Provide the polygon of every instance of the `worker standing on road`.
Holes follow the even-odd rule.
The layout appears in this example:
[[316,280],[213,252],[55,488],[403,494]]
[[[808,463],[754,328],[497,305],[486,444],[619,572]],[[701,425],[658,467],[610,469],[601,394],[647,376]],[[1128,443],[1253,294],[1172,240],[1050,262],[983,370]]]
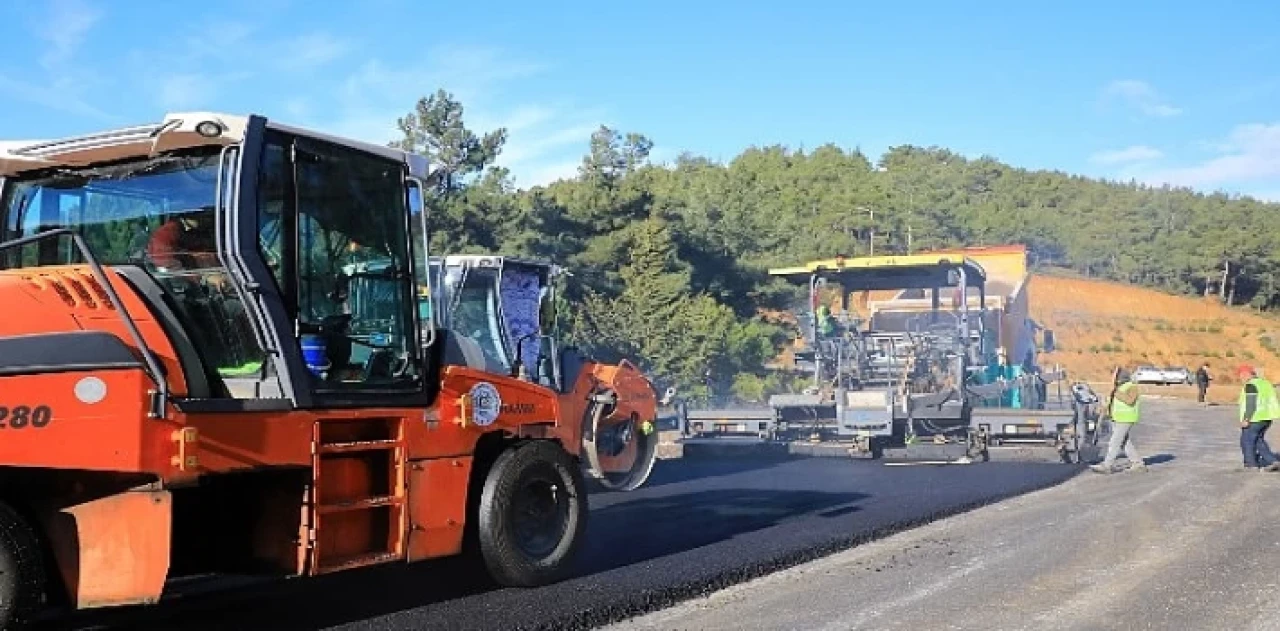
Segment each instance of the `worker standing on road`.
[[1195,376],[1198,390],[1198,402],[1202,404],[1206,402],[1207,389],[1211,380],[1209,372],[1209,363],[1205,362],[1197,371]]
[[1243,365],[1239,368],[1238,373],[1244,383],[1239,396],[1239,421],[1241,429],[1241,446],[1245,469],[1255,471],[1280,471],[1280,462],[1270,449],[1265,439],[1265,434],[1275,419],[1280,418],[1280,403],[1274,386],[1267,380],[1258,376],[1253,366]]
[[1092,471],[1109,474],[1114,472],[1115,461],[1122,451],[1130,463],[1128,471],[1143,472],[1148,471],[1144,459],[1137,453],[1132,438],[1132,429],[1140,421],[1140,393],[1137,385],[1132,379],[1131,374],[1126,368],[1118,368],[1115,374],[1115,388],[1109,402],[1109,412],[1112,422],[1112,432],[1105,458],[1102,463],[1091,466]]

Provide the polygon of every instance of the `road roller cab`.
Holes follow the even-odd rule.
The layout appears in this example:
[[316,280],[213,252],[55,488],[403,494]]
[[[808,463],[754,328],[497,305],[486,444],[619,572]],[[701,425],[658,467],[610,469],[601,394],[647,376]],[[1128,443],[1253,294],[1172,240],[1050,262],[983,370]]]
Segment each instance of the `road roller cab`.
[[307,576],[378,564],[435,558],[474,549],[499,584],[538,585],[564,577],[583,536],[587,511],[583,458],[583,418],[654,420],[643,402],[627,402],[624,384],[644,381],[628,364],[606,367],[584,362],[576,377],[591,388],[563,387],[561,361],[551,386],[490,366],[488,354],[441,324],[431,281],[424,191],[431,176],[422,156],[279,124],[262,117],[195,112],[171,114],[158,123],[42,143],[9,143],[0,154],[0,301],[8,308],[0,333],[0,627],[13,628],[49,604],[83,608],[156,602],[172,578],[220,573]]

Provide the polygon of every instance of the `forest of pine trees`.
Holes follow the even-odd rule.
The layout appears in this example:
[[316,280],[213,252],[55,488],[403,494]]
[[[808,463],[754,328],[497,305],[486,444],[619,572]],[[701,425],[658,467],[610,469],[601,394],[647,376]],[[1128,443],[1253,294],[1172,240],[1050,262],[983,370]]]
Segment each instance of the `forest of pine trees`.
[[1035,267],[1150,286],[1174,293],[1212,296],[1228,304],[1268,310],[1280,305],[1280,257],[1274,225],[1280,205],[1234,196],[1095,180],[1059,172],[1019,170],[989,157],[969,159],[938,147],[895,146],[877,160],[830,144],[804,152],[783,146],[751,147],[725,164],[686,154],[668,165],[650,165],[651,141],[642,135],[601,127],[593,136],[576,178],[518,191],[508,171],[495,165],[507,136],[503,129],[479,137],[464,126],[462,104],[442,90],[418,102],[413,113],[398,121],[404,140],[395,145],[425,154],[442,170],[430,200],[435,254],[497,252],[551,259],[574,273],[567,295],[566,328],[573,341],[602,358],[630,356],[663,385],[674,384],[696,397],[714,391],[757,400],[782,385],[763,368],[792,332],[759,316],[762,311],[785,309],[798,299],[794,291],[768,279],[765,269],[835,254],[866,255],[872,236],[876,253],[918,251],[947,246],[1026,243]]

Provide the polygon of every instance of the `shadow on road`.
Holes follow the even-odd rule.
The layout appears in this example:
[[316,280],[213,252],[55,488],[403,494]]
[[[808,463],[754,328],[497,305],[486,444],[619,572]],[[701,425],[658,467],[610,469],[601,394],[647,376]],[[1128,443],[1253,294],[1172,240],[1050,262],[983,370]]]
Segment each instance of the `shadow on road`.
[[[381,616],[498,590],[485,574],[478,559],[452,558],[405,566],[371,568],[310,579],[266,582],[230,591],[201,594],[151,607],[80,613],[42,628],[49,629],[268,629],[282,631],[323,628]],[[806,491],[791,489],[724,489],[637,497],[592,509],[577,576],[586,576],[684,551],[778,524],[782,521],[806,515],[832,517],[858,511],[856,504],[865,494]],[[664,467],[667,485],[698,474],[689,467]]]
[[284,631],[321,628],[470,595],[493,587],[475,566],[455,558],[413,565],[355,570],[346,573],[299,580],[269,580],[250,586],[195,595],[149,607],[131,607],[99,612],[81,612],[38,628],[51,630],[123,629],[156,630],[270,629]]
[[645,484],[645,488],[652,488],[694,480],[703,480],[771,468],[788,462],[795,459],[784,455],[754,455],[747,457],[687,458],[660,460],[656,463],[650,478]]
[[853,503],[868,496],[858,493],[836,493],[811,491],[750,489],[746,490],[712,490],[650,498],[616,505],[592,512],[588,540],[583,554],[584,572],[594,573],[711,544],[743,533],[770,527],[789,517],[826,512],[841,506],[844,514],[858,510]]

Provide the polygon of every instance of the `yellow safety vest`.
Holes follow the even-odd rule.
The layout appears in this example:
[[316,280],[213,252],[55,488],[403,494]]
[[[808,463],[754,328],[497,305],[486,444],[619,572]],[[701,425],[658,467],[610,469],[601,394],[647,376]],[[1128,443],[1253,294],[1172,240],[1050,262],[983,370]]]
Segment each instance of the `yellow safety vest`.
[[[1111,417],[1114,422],[1131,424],[1139,422],[1140,417],[1140,412],[1141,400],[1135,401],[1135,404],[1131,406],[1118,399],[1113,397],[1111,404]],[[1127,382],[1117,387],[1117,394],[1128,392],[1136,385],[1132,382]]]
[[[1280,417],[1280,404],[1275,387],[1267,380],[1256,377],[1247,381],[1245,385],[1253,385],[1257,392],[1256,407],[1250,422],[1261,422],[1275,420]],[[1246,395],[1244,387],[1242,387],[1239,397],[1239,420],[1244,421]]]

